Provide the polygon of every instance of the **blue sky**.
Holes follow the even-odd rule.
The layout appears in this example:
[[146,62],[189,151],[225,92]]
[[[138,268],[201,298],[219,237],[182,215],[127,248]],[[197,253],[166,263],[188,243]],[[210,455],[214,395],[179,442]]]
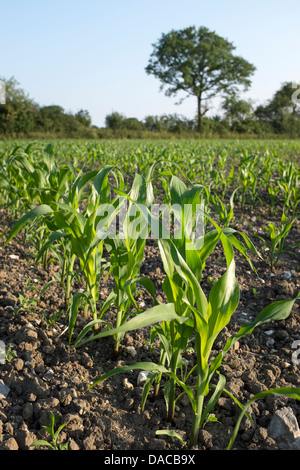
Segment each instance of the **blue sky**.
[[[300,0],[253,0],[248,3],[235,0],[187,0],[183,1],[173,0],[110,0],[11,0],[7,3],[2,0],[0,4],[0,37],[1,43],[0,76],[7,78],[14,76],[24,90],[40,105],[58,104],[67,111],[76,112],[82,108],[88,110],[95,125],[103,127],[106,115],[113,111],[141,119],[150,114],[178,113],[190,117],[195,116],[196,104],[194,98],[188,98],[179,106],[175,106],[176,98],[166,97],[159,89],[159,80],[146,74],[145,69],[152,51],[152,44],[158,40],[162,33],[191,26],[205,26],[234,43],[237,53],[256,66],[251,88],[242,98],[252,98],[256,104],[265,103],[285,81],[300,82],[300,65],[299,58],[300,30],[299,26]],[[218,113],[218,101],[212,112]]]

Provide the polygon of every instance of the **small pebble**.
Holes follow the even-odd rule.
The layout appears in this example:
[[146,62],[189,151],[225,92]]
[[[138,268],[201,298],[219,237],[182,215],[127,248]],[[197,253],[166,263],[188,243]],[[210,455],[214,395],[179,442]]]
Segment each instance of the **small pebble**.
[[138,376],[137,381],[138,386],[141,382],[147,381],[146,380],[149,373],[149,371],[141,371]]
[[11,259],[19,259],[19,256],[17,255],[12,254],[7,256]]
[[137,352],[133,346],[128,346],[125,348],[126,350],[133,358],[137,356]]
[[128,390],[133,390],[134,388],[133,384],[130,383],[126,377],[123,382],[124,388]]
[[281,274],[282,278],[286,280],[289,280],[290,279],[292,275],[291,272],[287,271],[283,271]]

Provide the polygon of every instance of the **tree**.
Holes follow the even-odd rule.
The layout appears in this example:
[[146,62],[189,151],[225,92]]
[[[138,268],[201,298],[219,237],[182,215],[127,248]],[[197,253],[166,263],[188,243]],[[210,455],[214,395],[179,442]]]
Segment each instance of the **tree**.
[[271,125],[276,132],[281,133],[281,132],[288,133],[293,130],[293,134],[298,133],[299,136],[300,114],[300,103],[298,98],[297,98],[300,85],[297,85],[292,82],[286,82],[281,85],[280,89],[275,92],[273,96],[266,105],[259,105],[255,111],[255,115],[258,120],[264,123]]
[[75,114],[75,118],[85,127],[90,127],[92,122],[91,116],[90,115],[88,111],[83,109],[81,109]]
[[154,116],[148,115],[144,120],[144,124],[145,128],[151,131],[160,131],[173,132],[190,131],[194,129],[194,121],[188,119],[183,116],[180,116],[176,114],[171,114],[167,115],[166,114],[159,116]]
[[40,107],[39,111],[38,120],[38,126],[40,126],[41,130],[52,133],[60,133],[64,126],[64,110],[61,106],[57,105],[50,105],[46,106]]
[[231,97],[226,97],[223,103],[223,108],[225,112],[225,116],[229,121],[231,125],[237,122],[242,121],[252,116],[253,108],[251,101],[247,101],[233,96]]
[[119,113],[115,111],[113,111],[113,112],[105,117],[105,124],[107,128],[112,129],[119,129],[124,126],[123,125],[126,118],[124,115]]
[[274,95],[272,99],[269,104],[270,107],[273,112],[274,113],[282,116],[287,114],[291,114],[295,116],[298,114],[299,115],[300,108],[299,107],[299,99],[293,100],[293,96],[295,91],[295,87],[299,89],[299,85],[297,85],[291,82],[286,82],[281,85],[281,87]]
[[152,74],[161,81],[161,90],[166,87],[165,94],[169,97],[182,91],[197,98],[197,129],[201,130],[202,119],[209,109],[209,101],[217,95],[225,96],[232,93],[236,94],[241,85],[245,90],[250,86],[251,82],[249,77],[255,72],[255,67],[240,56],[234,55],[235,46],[230,42],[204,27],[190,27],[177,31],[173,30],[167,34],[162,34],[161,38],[153,45],[153,50],[146,68],[147,74]]
[[5,85],[5,104],[0,104],[0,133],[7,135],[25,134],[34,128],[36,115],[38,111],[38,106],[19,86],[19,84],[14,77],[8,79],[0,78]]
[[4,84],[5,94],[4,104],[0,102],[0,135],[19,137],[27,137],[33,133],[58,135],[59,136],[70,136],[79,137],[92,136],[96,135],[95,130],[91,128],[91,118],[88,111],[81,109],[74,116],[71,112],[67,112],[60,106],[56,105],[44,106],[40,106],[32,100],[24,90],[19,87],[19,83],[13,77],[9,79],[0,78],[0,84]]
[[223,102],[222,107],[225,112],[225,120],[229,123],[231,130],[239,132],[249,132],[252,130],[253,118],[253,106],[251,100],[246,100],[240,99],[235,96],[227,96]]
[[105,121],[106,127],[114,130],[123,129],[137,131],[143,130],[144,128],[143,124],[136,118],[134,117],[128,118],[122,114],[119,113],[114,111],[110,114],[106,116]]

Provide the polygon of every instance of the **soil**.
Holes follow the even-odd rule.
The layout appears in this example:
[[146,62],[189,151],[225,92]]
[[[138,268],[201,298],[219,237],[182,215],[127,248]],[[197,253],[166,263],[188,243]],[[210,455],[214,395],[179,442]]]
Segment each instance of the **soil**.
[[[58,425],[66,423],[57,442],[68,442],[69,450],[178,450],[184,448],[178,439],[156,435],[156,431],[162,429],[174,430],[188,442],[192,416],[190,404],[184,397],[176,406],[175,420],[167,423],[165,402],[162,389],[155,401],[148,399],[143,411],[141,402],[143,383],[137,383],[139,370],[114,376],[92,388],[88,387],[104,373],[120,365],[126,365],[139,361],[157,361],[159,349],[149,347],[149,329],[134,331],[124,336],[117,359],[113,357],[113,345],[111,337],[93,341],[77,349],[68,344],[64,316],[50,323],[64,308],[63,293],[58,283],[52,284],[41,298],[40,291],[47,282],[55,278],[56,264],[51,262],[47,270],[34,262],[35,253],[22,232],[4,248],[5,237],[14,222],[3,209],[0,213],[0,230],[4,235],[0,240],[0,340],[4,342],[9,353],[5,362],[0,365],[0,378],[10,390],[7,396],[0,398],[0,449],[19,450],[37,449],[30,445],[39,438],[49,440],[49,435],[42,426],[49,426],[50,412],[58,416]],[[272,388],[286,386],[300,386],[299,367],[292,359],[292,343],[300,340],[300,304],[296,302],[287,320],[260,325],[252,334],[242,338],[226,356],[220,370],[226,377],[226,388],[244,405],[253,394]],[[300,290],[299,247],[295,246],[292,253],[283,253],[273,274],[267,261],[267,252],[263,252],[265,260],[250,255],[258,274],[252,271],[246,259],[235,251],[237,277],[240,288],[240,303],[230,322],[218,337],[213,349],[214,356],[222,349],[229,336],[237,331],[245,321],[250,321],[267,305],[274,301],[294,298]],[[268,436],[267,428],[276,410],[289,405],[300,422],[300,407],[294,399],[272,396],[255,403],[251,408],[252,424],[247,417],[243,421],[233,449],[278,450],[278,443]],[[241,409],[228,395],[222,395],[213,411],[217,421],[207,423],[200,431],[196,450],[225,450]],[[267,203],[253,209],[235,210],[235,227],[247,234],[260,233],[267,219],[279,223],[281,211],[271,215]],[[163,301],[162,282],[165,275],[154,240],[147,240],[142,273],[152,279],[156,285],[158,300]],[[203,275],[202,285],[206,295],[211,287],[210,280],[224,273],[224,258],[221,245],[209,259]],[[287,245],[300,243],[300,224],[298,219],[286,239]],[[151,298],[142,288],[137,302],[142,309],[153,306]],[[105,299],[111,288],[113,282],[109,276],[102,283],[100,294]],[[87,320],[79,316],[73,337],[81,330]],[[262,249],[262,240],[252,238],[258,249]],[[193,353],[188,358],[193,365]],[[25,304],[20,295],[28,300]]]

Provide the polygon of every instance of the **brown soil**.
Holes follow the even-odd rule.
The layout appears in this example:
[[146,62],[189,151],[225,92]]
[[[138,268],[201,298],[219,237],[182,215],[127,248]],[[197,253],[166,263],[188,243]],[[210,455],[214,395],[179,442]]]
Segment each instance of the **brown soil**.
[[[178,450],[183,448],[178,440],[155,435],[158,429],[170,429],[176,431],[188,442],[191,425],[191,408],[185,398],[177,405],[174,423],[167,423],[163,391],[155,402],[149,399],[143,412],[141,404],[142,384],[137,384],[138,371],[116,376],[92,388],[88,388],[103,372],[138,361],[156,361],[159,351],[148,348],[149,330],[134,331],[124,337],[117,360],[112,357],[113,344],[110,338],[93,341],[75,351],[68,343],[63,316],[50,327],[49,318],[63,309],[63,294],[57,283],[53,284],[40,299],[39,292],[49,280],[54,279],[55,265],[51,263],[48,271],[34,263],[34,252],[21,233],[4,249],[5,236],[12,224],[8,221],[6,212],[1,211],[0,228],[4,235],[0,240],[0,339],[17,354],[0,367],[0,378],[10,389],[9,394],[0,400],[0,449],[31,449],[30,444],[37,439],[50,438],[42,427],[49,425],[49,412],[57,414],[60,419],[59,424],[67,423],[61,433],[59,442],[67,441],[70,450]],[[220,369],[227,379],[227,387],[244,405],[253,394],[266,389],[284,386],[300,386],[299,367],[292,362],[292,343],[300,338],[300,304],[296,302],[288,319],[260,326],[249,337],[244,337],[226,357]],[[231,334],[237,331],[245,320],[250,321],[265,306],[276,300],[294,298],[300,290],[299,246],[294,248],[293,254],[283,254],[273,276],[268,263],[252,256],[258,276],[250,268],[246,260],[236,251],[237,276],[241,292],[240,303],[230,322],[215,343],[213,353],[217,354]],[[299,405],[293,399],[269,397],[254,404],[251,409],[254,425],[247,418],[243,421],[234,448],[241,450],[250,449],[269,450],[278,449],[276,442],[268,436],[267,428],[276,409],[288,404],[300,421]],[[226,449],[240,410],[230,397],[223,395],[214,410],[217,422],[208,422],[200,432],[196,450]],[[269,218],[278,222],[278,216],[266,213],[266,207],[260,206],[253,213],[249,210],[242,213],[237,210],[235,216],[236,227],[249,234],[260,231]],[[153,240],[148,240],[142,272],[156,282],[158,300],[164,300],[161,285],[164,275],[158,251]],[[203,289],[208,293],[211,285],[207,280],[208,276],[216,278],[225,270],[221,246],[208,261],[203,278]],[[300,224],[298,220],[287,238],[287,243],[300,243]],[[15,308],[20,306],[19,294],[28,299],[36,298],[37,303],[17,312]],[[139,301],[142,308],[152,306],[151,297],[141,290]],[[111,279],[107,278],[101,286],[101,296],[105,299],[111,286]],[[85,322],[80,316],[74,336],[80,331]],[[133,359],[127,346],[133,346],[138,355]],[[284,279],[284,270],[293,273],[288,280]],[[263,245],[259,239],[253,239],[259,249]],[[18,255],[16,260],[9,255]]]

